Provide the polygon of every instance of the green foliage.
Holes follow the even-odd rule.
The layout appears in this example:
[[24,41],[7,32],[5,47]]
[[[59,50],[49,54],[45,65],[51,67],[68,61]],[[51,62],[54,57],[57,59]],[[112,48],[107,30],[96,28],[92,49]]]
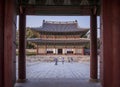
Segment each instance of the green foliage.
[[87,35],[86,34],[81,37],[83,38],[87,38]]
[[28,26],[26,29],[26,38],[38,38],[39,37],[39,33],[30,29]]
[[[28,43],[27,38],[39,38],[39,36],[40,36],[38,32],[31,30],[28,26],[26,29],[26,48],[30,48],[28,49],[32,48],[35,48],[36,47],[35,43],[29,42]],[[18,49],[19,39],[19,31],[17,31],[16,34],[16,46]]]
[[[38,54],[36,52],[32,52],[26,51],[26,55],[29,56]],[[19,55],[19,53],[17,49],[16,51],[16,55]]]
[[[97,49],[100,49],[100,38],[98,38],[97,41]],[[90,43],[86,43],[88,44],[84,44],[86,45],[84,46],[86,49],[90,49]]]
[[[39,38],[39,36],[40,36],[38,32],[31,30],[28,26],[26,29],[26,38]],[[35,48],[36,46],[34,43],[30,42],[27,41],[26,49],[27,48]]]
[[86,43],[84,47],[86,49],[90,49],[90,43]]
[[100,49],[100,38],[98,38],[97,41],[97,48]]

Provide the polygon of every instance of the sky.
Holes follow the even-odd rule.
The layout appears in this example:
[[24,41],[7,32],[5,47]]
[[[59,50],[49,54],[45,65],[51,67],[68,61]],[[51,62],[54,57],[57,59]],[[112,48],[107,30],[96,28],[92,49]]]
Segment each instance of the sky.
[[[79,27],[84,28],[90,28],[90,16],[27,16],[26,21],[26,27],[38,27],[42,26],[42,24],[43,20],[50,21],[73,21],[77,20],[78,22]],[[97,19],[97,21],[98,29],[100,25],[100,17],[98,15]],[[19,19],[17,15],[17,29],[18,27],[18,23]],[[99,36],[99,29],[98,30],[98,38]]]

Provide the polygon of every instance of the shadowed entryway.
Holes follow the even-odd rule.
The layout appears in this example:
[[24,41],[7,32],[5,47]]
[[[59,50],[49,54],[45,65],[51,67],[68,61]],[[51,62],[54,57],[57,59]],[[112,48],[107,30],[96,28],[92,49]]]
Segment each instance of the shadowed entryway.
[[58,54],[62,54],[62,52],[63,54],[62,49],[58,49]]

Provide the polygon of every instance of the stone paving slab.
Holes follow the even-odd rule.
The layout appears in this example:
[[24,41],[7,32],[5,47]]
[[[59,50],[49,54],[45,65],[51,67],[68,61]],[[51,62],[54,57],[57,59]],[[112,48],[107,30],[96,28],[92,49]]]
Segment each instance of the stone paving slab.
[[47,80],[42,80],[38,82],[33,81],[29,81],[25,83],[20,83],[15,85],[17,86],[14,87],[101,87],[99,83],[92,83],[88,81],[73,80],[72,79],[70,80],[63,80],[65,79],[61,80],[63,79],[59,80],[55,80],[49,79]]
[[89,78],[90,74],[89,75],[90,69],[89,65],[90,66],[89,62],[78,62],[80,63],[74,62],[71,63],[65,62],[63,65],[60,61],[57,66],[56,64],[55,66],[54,62],[36,62],[32,63],[27,63],[27,68],[26,66],[27,71],[26,74],[27,72],[26,76],[27,74],[27,79],[28,79],[26,83],[17,83],[15,87],[100,87],[100,83],[95,83],[89,82]]

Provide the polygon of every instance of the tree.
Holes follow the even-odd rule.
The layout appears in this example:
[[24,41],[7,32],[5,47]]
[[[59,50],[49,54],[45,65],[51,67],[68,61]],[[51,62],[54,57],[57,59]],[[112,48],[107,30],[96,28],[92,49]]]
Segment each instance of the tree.
[[[26,29],[26,39],[29,38],[39,38],[39,36],[40,36],[38,32],[31,30],[28,26]],[[29,42],[27,40],[26,48],[35,48],[36,47],[35,43]]]
[[[36,47],[35,43],[29,42],[27,40],[29,38],[39,38],[39,36],[40,36],[38,32],[31,30],[31,28],[27,27],[26,29],[26,48],[35,48]],[[16,48],[18,48],[19,42],[19,31],[17,29],[16,36]]]

